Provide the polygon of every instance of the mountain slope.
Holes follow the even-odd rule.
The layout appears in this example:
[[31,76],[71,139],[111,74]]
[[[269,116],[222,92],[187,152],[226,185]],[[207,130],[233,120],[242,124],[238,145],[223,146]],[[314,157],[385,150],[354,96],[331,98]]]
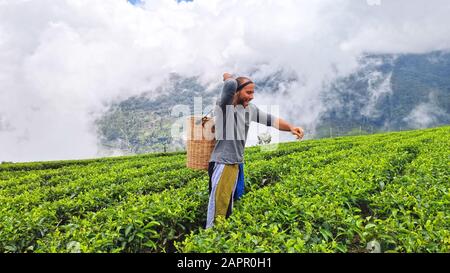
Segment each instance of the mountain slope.
[[318,128],[318,136],[329,136],[330,129],[337,135],[344,135],[356,128],[366,132],[384,131],[431,127],[450,123],[450,53],[434,52],[429,54],[387,55],[370,55],[361,59],[361,69],[344,79],[340,79],[331,86],[329,91],[324,92],[323,100],[327,108],[322,114]]

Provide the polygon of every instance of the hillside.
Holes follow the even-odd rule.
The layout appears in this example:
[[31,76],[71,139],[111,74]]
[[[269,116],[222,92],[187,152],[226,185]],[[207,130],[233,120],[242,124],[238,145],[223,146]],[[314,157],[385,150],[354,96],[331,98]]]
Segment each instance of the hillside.
[[219,91],[216,90],[209,94],[205,92],[204,87],[200,85],[195,77],[191,78],[184,78],[176,74],[171,74],[167,83],[155,91],[159,95],[155,98],[151,98],[147,91],[138,96],[129,98],[111,105],[108,111],[99,119],[96,122],[100,143],[103,149],[118,150],[131,154],[138,154],[152,152],[166,152],[171,151],[184,150],[184,143],[180,140],[174,140],[171,136],[171,126],[178,117],[170,115],[172,108],[176,105],[194,105],[194,98],[204,96],[210,100],[204,99],[203,104],[204,106],[212,104],[213,93],[217,94]]
[[319,137],[330,135],[330,127],[334,135],[344,135],[362,131],[367,133],[433,127],[450,123],[450,53],[433,52],[426,54],[383,55],[368,55],[361,58],[360,63],[360,69],[347,77],[339,79],[330,86],[328,91],[323,93],[323,99],[326,109],[321,115],[317,131]]
[[286,143],[281,144],[276,151],[264,152],[257,147],[246,148],[246,196],[236,204],[232,218],[210,230],[203,230],[206,218],[208,177],[205,171],[194,171],[185,167],[186,157],[185,153],[168,153],[90,160],[0,164],[0,252],[264,252],[365,252],[367,244],[374,239],[380,243],[382,251],[409,252],[450,252],[449,138],[450,126],[432,129]]

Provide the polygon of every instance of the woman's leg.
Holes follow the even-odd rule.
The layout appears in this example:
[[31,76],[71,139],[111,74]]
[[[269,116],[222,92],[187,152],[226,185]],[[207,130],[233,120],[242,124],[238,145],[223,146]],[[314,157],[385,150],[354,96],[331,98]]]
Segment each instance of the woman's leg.
[[207,219],[206,228],[212,227],[216,219],[220,217],[225,218],[231,214],[231,210],[233,205],[233,196],[236,186],[238,175],[239,168],[238,164],[234,164],[228,165],[224,164],[216,163],[214,167],[213,173],[211,179],[211,188],[209,201],[207,215]]

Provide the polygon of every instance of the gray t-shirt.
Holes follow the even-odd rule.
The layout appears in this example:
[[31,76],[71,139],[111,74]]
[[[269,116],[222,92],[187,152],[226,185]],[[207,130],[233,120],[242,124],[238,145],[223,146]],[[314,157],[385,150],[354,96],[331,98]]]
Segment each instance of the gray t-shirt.
[[215,162],[225,164],[234,164],[243,163],[244,151],[246,141],[249,128],[252,121],[260,123],[271,127],[275,120],[273,116],[262,111],[255,105],[251,103],[245,109],[241,104],[234,107],[232,103],[233,97],[236,92],[238,84],[235,79],[230,78],[225,81],[221,95],[216,104],[215,113],[215,131],[216,143],[213,151],[211,155],[210,162]]

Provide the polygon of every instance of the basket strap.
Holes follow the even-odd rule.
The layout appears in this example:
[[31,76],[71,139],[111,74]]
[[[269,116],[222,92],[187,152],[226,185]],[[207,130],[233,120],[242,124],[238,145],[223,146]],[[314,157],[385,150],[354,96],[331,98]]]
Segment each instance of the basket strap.
[[208,119],[208,117],[207,117],[214,109],[214,108],[210,110],[207,114],[203,116],[201,120],[202,124],[202,127],[204,127],[206,122]]

